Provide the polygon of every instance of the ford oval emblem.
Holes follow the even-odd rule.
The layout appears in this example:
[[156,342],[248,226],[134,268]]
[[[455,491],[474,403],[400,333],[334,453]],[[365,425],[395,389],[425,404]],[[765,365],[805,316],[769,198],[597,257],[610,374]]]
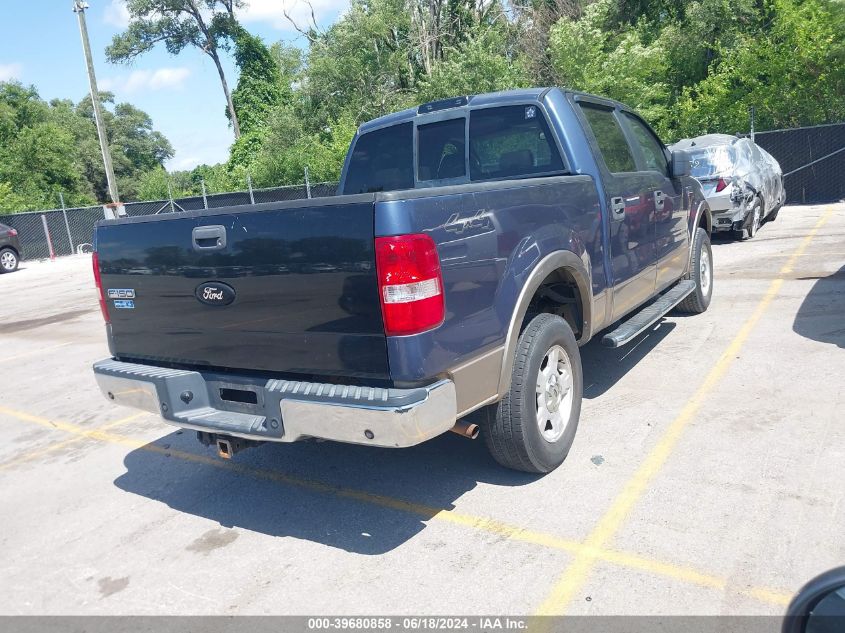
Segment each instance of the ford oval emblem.
[[235,290],[230,286],[221,282],[206,282],[196,287],[195,292],[196,298],[201,302],[208,305],[217,306],[223,306],[231,304],[234,300],[236,296]]

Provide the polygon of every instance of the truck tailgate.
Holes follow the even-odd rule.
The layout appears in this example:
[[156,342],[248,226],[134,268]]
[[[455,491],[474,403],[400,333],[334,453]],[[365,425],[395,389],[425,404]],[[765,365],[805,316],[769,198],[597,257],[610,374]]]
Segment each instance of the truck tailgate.
[[254,370],[317,376],[389,378],[387,354],[379,301],[373,251],[374,202],[363,195],[320,200],[142,217],[102,222],[97,226],[96,245],[111,324],[113,354],[118,358],[214,368]]

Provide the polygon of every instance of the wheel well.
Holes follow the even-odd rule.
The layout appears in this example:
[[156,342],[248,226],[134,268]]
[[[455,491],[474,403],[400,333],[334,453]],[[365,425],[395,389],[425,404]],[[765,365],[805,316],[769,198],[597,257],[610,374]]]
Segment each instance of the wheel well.
[[698,227],[702,228],[710,235],[712,232],[712,219],[711,212],[709,208],[706,207],[700,215],[698,222]]
[[581,293],[575,276],[569,268],[559,268],[548,275],[539,286],[532,297],[520,329],[521,332],[536,315],[543,313],[550,313],[563,317],[569,324],[577,339],[582,335],[584,320]]

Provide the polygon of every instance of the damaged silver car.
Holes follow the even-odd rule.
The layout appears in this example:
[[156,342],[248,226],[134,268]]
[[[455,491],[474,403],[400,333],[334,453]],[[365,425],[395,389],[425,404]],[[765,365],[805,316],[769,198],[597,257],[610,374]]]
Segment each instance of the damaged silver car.
[[685,139],[671,146],[671,150],[686,149],[691,161],[691,175],[699,181],[712,212],[714,232],[730,232],[735,239],[752,238],[764,223],[775,219],[786,197],[780,165],[772,156],[749,139],[723,134],[710,134],[690,139]]

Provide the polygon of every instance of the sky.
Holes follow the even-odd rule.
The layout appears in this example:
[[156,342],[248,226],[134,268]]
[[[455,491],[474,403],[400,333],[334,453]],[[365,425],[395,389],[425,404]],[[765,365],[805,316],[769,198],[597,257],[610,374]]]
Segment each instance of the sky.
[[[185,49],[177,56],[171,56],[160,46],[129,65],[115,65],[107,62],[104,51],[114,35],[125,29],[129,18],[122,0],[88,0],[86,17],[99,89],[114,92],[116,102],[129,102],[150,115],[155,129],[162,132],[175,148],[174,156],[166,165],[169,170],[190,169],[199,164],[227,161],[229,147],[234,139],[225,111],[225,101],[218,75],[211,58],[194,48]],[[43,99],[64,98],[77,102],[89,92],[77,19],[72,10],[72,0],[23,0],[7,8],[0,27],[0,81],[15,79],[26,85],[34,85]],[[247,29],[263,38],[267,44],[282,40],[304,48],[307,42],[287,22],[282,12],[284,6],[300,24],[306,24],[309,11],[303,0],[244,0],[245,7],[236,14]],[[329,26],[348,5],[348,0],[312,0],[320,27]],[[237,84],[237,73],[230,58],[224,58],[224,65],[230,90]]]

